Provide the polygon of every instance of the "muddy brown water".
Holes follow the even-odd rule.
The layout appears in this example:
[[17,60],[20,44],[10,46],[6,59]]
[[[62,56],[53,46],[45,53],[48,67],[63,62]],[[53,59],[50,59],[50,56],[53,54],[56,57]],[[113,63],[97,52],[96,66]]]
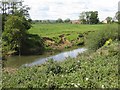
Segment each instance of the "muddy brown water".
[[50,56],[43,54],[45,55],[31,56],[16,56],[8,57],[6,62],[4,64],[5,67],[20,68],[18,67],[27,66],[31,66],[38,65],[42,64],[51,59],[55,60],[56,61],[62,61],[66,59],[67,57],[76,58],[80,52],[81,53],[82,53],[86,51],[88,49],[84,48],[79,48],[77,49],[71,50],[62,52],[54,55],[50,55]]

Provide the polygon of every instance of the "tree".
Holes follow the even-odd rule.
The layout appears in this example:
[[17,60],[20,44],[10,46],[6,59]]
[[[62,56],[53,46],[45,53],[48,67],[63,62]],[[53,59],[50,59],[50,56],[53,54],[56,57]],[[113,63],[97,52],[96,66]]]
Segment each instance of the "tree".
[[69,23],[71,21],[68,17],[66,20],[64,20],[65,23]]
[[84,12],[80,13],[80,17],[79,15],[80,21],[84,24],[95,24],[99,23],[98,12],[99,11],[86,11],[88,12]]
[[60,18],[59,18],[55,21],[58,23],[63,23],[63,20]]
[[108,17],[106,18],[107,22],[107,23],[111,23],[112,21],[112,17]]
[[[28,33],[27,30],[31,28],[31,24],[32,20],[27,16],[29,16],[28,9],[29,11],[29,7],[25,6],[22,5],[22,1],[18,2],[18,0],[9,0],[12,1],[4,4],[4,1],[2,1],[3,5],[1,6],[2,14],[1,14],[3,17],[3,23],[4,21],[3,27],[6,27],[2,30],[4,30],[2,34],[2,52],[5,54],[12,51],[12,53],[18,54],[19,52],[19,55],[24,54],[22,55],[29,54],[42,53],[44,49],[44,45],[42,39],[37,35],[33,35]],[[11,9],[4,9],[9,6],[9,4]],[[10,1],[8,0],[7,0],[5,1]]]
[[80,13],[80,14],[79,18],[82,24],[86,24],[86,17],[84,16],[86,16],[85,12],[84,12]]
[[90,24],[90,14],[92,13],[88,12],[85,12],[86,16],[86,20],[87,24]]
[[120,24],[120,11],[119,11],[117,12],[116,12],[115,17],[116,21],[117,19],[119,24]]
[[2,16],[2,29],[4,32],[4,26],[6,19],[7,21],[7,16],[12,15],[17,15],[21,17],[22,16],[23,16],[27,19],[31,18],[29,16],[28,10],[30,10],[30,8],[26,5],[21,4],[24,2],[21,0],[3,0],[1,1],[0,2],[0,9]]
[[96,11],[92,12],[94,11],[90,12],[91,13],[90,18],[90,24],[95,24],[99,23],[98,15],[98,11]]
[[2,32],[3,46],[3,52],[15,51],[19,50],[19,54],[20,54],[20,50],[22,42],[22,39],[25,37],[27,28],[26,29],[26,25],[23,23],[24,19],[23,17],[16,16],[10,15],[12,16],[9,16],[5,24],[5,29],[3,33]]
[[8,14],[13,14],[17,13],[21,14],[25,16],[28,16],[29,15],[28,10],[30,10],[30,9],[27,5],[23,5],[23,1],[21,0],[3,0],[1,1],[0,2],[1,7],[0,5],[1,12],[4,16],[6,14],[10,15]]

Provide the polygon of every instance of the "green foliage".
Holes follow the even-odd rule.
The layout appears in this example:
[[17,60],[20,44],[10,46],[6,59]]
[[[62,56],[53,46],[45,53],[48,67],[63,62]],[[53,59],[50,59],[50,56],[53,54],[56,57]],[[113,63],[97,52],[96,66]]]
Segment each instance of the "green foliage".
[[44,51],[44,47],[42,39],[37,35],[34,35],[28,34],[27,30],[30,29],[31,25],[24,17],[21,17],[12,15],[10,16],[9,16],[5,24],[5,29],[3,33],[2,34],[2,38],[3,44],[2,42],[3,48],[2,47],[3,53],[8,54],[8,53],[11,54],[16,52],[16,54],[32,54],[30,53],[34,54],[40,52],[38,53],[42,53]]
[[[26,5],[23,5],[23,1],[15,0],[10,0],[12,1],[6,0],[2,0],[1,2],[0,0],[1,7],[0,5],[0,9],[2,16],[2,28],[3,26],[2,30],[4,31],[4,27],[6,20],[7,22],[7,17],[11,15],[20,16],[18,17],[23,17],[24,15],[25,18],[29,18],[29,13],[27,12],[31,9]],[[23,23],[27,25],[26,23],[29,23],[27,22],[25,23]]]
[[46,65],[47,66],[46,69],[46,73],[49,73],[58,74],[62,72],[62,69],[60,65],[57,65],[59,64],[53,61],[54,60],[49,60]]
[[80,16],[79,17],[82,24],[98,24],[99,23],[98,12],[99,11],[86,11],[88,12],[84,12],[80,13]]
[[21,43],[23,37],[25,37],[26,31],[26,26],[24,26],[23,22],[23,18],[16,16],[12,16],[8,17],[8,19],[5,24],[5,29],[3,33],[2,32],[3,46],[3,53],[4,51],[7,52],[11,50],[15,50],[15,49],[20,47],[20,43]]
[[28,31],[30,34],[36,34],[42,37],[47,37],[52,39],[57,43],[59,43],[60,39],[59,36],[63,34],[67,36],[65,36],[66,38],[66,39],[70,41],[75,40],[77,39],[79,34],[82,34],[89,31],[95,31],[100,30],[105,26],[106,26],[105,24],[93,25],[85,25],[71,24],[67,23],[61,24],[56,23],[58,24],[45,24],[35,23],[37,24],[33,24],[31,29]]
[[80,41],[78,41],[77,40],[76,45],[80,46],[85,44],[85,42],[84,38],[80,38]]
[[118,19],[118,24],[120,24],[120,11],[116,12],[115,17],[117,21]]
[[66,20],[64,20],[65,23],[69,23],[71,21],[68,17]]
[[21,50],[21,54],[24,55],[31,55],[42,54],[43,53],[45,48],[44,47],[43,39],[39,36],[37,35],[28,34],[24,35],[27,36],[22,39],[22,43],[20,48]]
[[80,14],[79,18],[81,22],[81,24],[86,24],[86,15],[85,14],[87,13],[83,12],[81,13]]
[[107,46],[111,44],[112,43],[112,39],[108,39],[110,40],[106,41],[104,46]]
[[98,24],[99,22],[98,15],[98,11],[92,12],[91,10],[90,22],[90,24]]
[[[69,58],[66,60],[62,62],[55,62],[51,60],[45,64],[39,66],[27,67],[23,67],[14,73],[8,73],[3,71],[3,74],[2,81],[3,79],[2,88],[47,88],[51,89],[60,88],[106,88],[118,88],[118,75],[119,77],[118,70],[118,55],[119,51],[118,48],[119,48],[117,43],[113,43],[109,46],[101,48],[104,49],[102,50],[107,49],[108,51],[108,55],[99,55],[97,52],[93,53],[87,53],[81,54],[76,58],[73,59]],[[111,51],[116,50],[117,48],[116,54],[112,54],[111,56]],[[59,70],[58,67],[61,67]],[[48,71],[47,73],[45,72]]]
[[90,33],[87,37],[86,41],[86,45],[92,50],[96,50],[103,46],[106,42],[107,40],[112,39],[113,40],[118,39],[118,30],[117,25],[110,25],[112,26],[108,26],[106,27],[102,30],[97,31],[93,33]]
[[58,23],[63,23],[63,20],[60,18],[57,18],[59,19],[55,21]]
[[112,23],[112,17],[108,17],[106,18],[107,22],[108,23]]
[[78,37],[80,37],[80,38],[85,36],[81,33],[79,33]]

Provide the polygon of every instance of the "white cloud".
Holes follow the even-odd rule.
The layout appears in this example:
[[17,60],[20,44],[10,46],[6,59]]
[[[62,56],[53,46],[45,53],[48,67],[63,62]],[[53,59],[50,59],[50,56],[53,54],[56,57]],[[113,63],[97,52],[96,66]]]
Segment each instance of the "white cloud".
[[99,16],[101,20],[105,19],[108,16],[114,17],[116,11],[117,13],[118,9],[118,4],[119,0],[83,0],[85,1],[81,0],[24,0],[24,3],[29,6],[31,7],[30,14],[31,18],[34,19],[55,19],[60,18],[64,19],[68,18],[73,19],[78,19],[79,14],[83,11],[88,11],[92,10],[93,11],[97,11],[99,12]]

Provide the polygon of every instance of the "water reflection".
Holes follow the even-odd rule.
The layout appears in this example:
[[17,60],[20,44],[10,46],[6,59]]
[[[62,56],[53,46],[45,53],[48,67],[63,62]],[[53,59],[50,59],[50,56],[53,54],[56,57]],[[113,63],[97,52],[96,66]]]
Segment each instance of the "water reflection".
[[47,61],[50,59],[52,59],[56,61],[62,61],[66,59],[68,57],[74,58],[78,56],[79,53],[82,53],[88,49],[84,48],[78,48],[80,49],[76,49],[71,51],[65,52],[52,56],[46,58],[42,58],[38,59],[35,61],[29,64],[25,64],[24,66],[31,66],[45,63]]

